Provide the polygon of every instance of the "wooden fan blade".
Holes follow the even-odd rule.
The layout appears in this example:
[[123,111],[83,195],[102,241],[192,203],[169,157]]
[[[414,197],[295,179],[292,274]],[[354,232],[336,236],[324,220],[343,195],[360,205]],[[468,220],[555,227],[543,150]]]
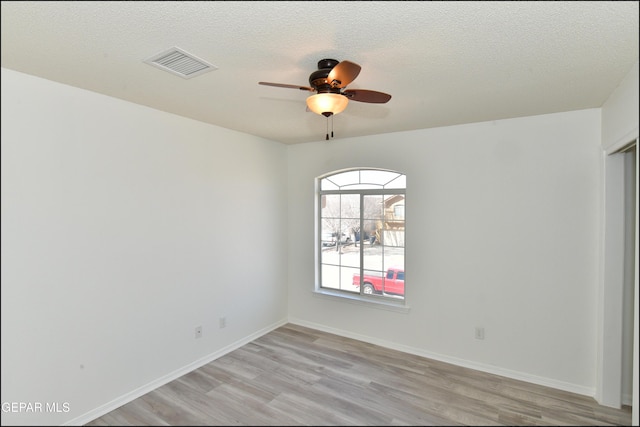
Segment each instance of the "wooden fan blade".
[[315,91],[313,88],[305,86],[286,84],[275,83],[265,82],[258,82],[258,84],[263,85],[278,87],[284,88],[288,88],[297,89],[301,90],[314,92]]
[[391,99],[391,95],[384,93],[376,91],[359,89],[349,89],[342,92],[342,94],[350,100],[361,102],[372,103],[386,103]]
[[342,61],[335,66],[329,73],[327,77],[327,81],[332,87],[341,88],[346,86],[352,82],[358,75],[361,69],[359,65],[349,61]]

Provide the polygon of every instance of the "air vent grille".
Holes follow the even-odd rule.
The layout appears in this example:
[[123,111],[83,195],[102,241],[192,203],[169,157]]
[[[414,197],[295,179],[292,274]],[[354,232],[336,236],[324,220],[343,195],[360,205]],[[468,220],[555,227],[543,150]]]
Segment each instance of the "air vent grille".
[[184,78],[188,79],[210,71],[217,70],[217,67],[203,60],[176,47],[173,47],[154,56],[144,61],[146,63]]

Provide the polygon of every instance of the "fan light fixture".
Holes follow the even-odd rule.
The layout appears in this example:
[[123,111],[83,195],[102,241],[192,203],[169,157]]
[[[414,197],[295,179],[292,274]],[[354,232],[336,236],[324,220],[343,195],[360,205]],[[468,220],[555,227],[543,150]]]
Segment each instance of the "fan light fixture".
[[346,96],[334,93],[319,93],[308,97],[306,101],[308,108],[315,113],[328,117],[342,112],[347,106],[349,100]]
[[309,79],[310,86],[264,82],[257,82],[262,85],[316,92],[306,99],[308,110],[326,117],[327,127],[326,139],[329,140],[329,120],[331,116],[331,136],[333,139],[333,116],[343,111],[347,107],[349,100],[368,103],[387,103],[392,96],[382,92],[360,89],[352,90],[348,89],[342,90],[357,77],[361,69],[359,65],[349,61],[338,61],[334,59],[322,59],[317,64],[318,69],[310,74]]

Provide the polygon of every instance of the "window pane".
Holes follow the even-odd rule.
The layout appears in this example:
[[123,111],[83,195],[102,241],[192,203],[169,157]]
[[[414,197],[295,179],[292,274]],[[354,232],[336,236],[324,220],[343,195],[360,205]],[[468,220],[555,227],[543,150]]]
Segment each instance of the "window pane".
[[398,219],[404,219],[404,204],[398,204],[394,206],[394,211],[393,213],[395,218]]
[[406,188],[406,176],[392,171],[363,169],[356,171],[348,171],[328,176],[322,179],[320,183],[320,188],[322,191],[346,189],[368,189],[395,188],[402,189]]
[[323,196],[321,213],[322,217],[333,218],[339,218],[340,214],[340,194],[331,194],[329,195],[325,195]]
[[346,194],[341,196],[341,234],[342,232],[347,243],[353,243],[360,228],[360,194]]
[[367,283],[371,283],[374,287],[375,290],[379,291],[381,290],[381,286],[383,282],[384,274],[381,270],[374,270],[364,269],[363,271],[364,273],[361,279],[363,286]]
[[405,196],[402,194],[396,194],[392,195],[386,195],[384,202],[384,218],[382,230],[382,244],[389,246],[404,247],[404,231],[405,227],[404,216],[404,208]]
[[359,268],[343,267],[332,265],[322,264],[322,287],[326,288],[346,291],[350,292],[359,293],[359,286],[354,285],[354,275],[359,275]]
[[[391,171],[362,169],[342,172],[321,179],[320,210],[320,223],[319,264],[321,278],[320,287],[348,293],[371,294],[381,298],[404,299],[405,196],[402,191],[394,194],[386,194],[382,191],[391,188],[404,189],[406,180],[404,175]],[[323,191],[335,192],[328,195]]]
[[404,298],[404,268],[398,268],[390,267],[387,271],[386,277],[383,281],[382,290],[383,294],[388,295],[392,295],[399,298]]
[[341,267],[341,290],[357,293],[361,292],[359,286],[354,285],[354,275],[359,275],[359,268],[355,268]]
[[366,184],[372,184],[376,186],[382,187],[394,180],[401,174],[396,173],[396,172],[376,170],[361,170],[361,183]]
[[363,223],[362,230],[363,239],[365,244],[373,245],[377,238],[377,233],[378,225],[379,221],[375,220],[365,219]]
[[399,176],[386,184],[385,187],[387,189],[405,189],[406,187],[406,175],[399,175]]
[[370,244],[365,243],[362,247],[363,253],[363,268],[372,270],[383,271],[383,257],[382,246],[376,243]]
[[324,197],[321,212],[321,245],[323,248],[328,247],[336,247],[339,243],[338,239],[342,225],[340,215],[340,194],[335,195],[324,195]]
[[321,191],[336,190],[340,189],[337,185],[328,179],[322,179],[321,182],[320,186]]
[[331,239],[326,244],[324,240],[321,249],[321,262],[324,264],[339,265],[358,268],[360,265],[360,260],[359,245],[352,241],[338,243],[334,237],[327,237],[327,239]]
[[355,183],[359,183],[359,171],[349,171],[341,173],[325,178],[334,183],[339,187],[346,185]]
[[360,214],[360,195],[356,194],[342,194],[341,197],[341,215],[343,219],[350,218],[359,220]]
[[382,195],[364,195],[364,219],[369,220],[382,221],[384,214],[384,199]]
[[396,222],[396,228],[392,229],[386,229],[382,230],[382,242],[386,245],[384,246],[404,247],[404,235],[405,237],[404,228],[404,221]]
[[396,268],[400,270],[404,271],[404,248],[392,247],[385,247],[383,259],[384,259],[384,269],[392,268]]
[[336,266],[329,265],[323,264],[321,272],[322,274],[322,287],[327,288],[340,289],[340,268]]
[[341,265],[351,267],[360,267],[360,251],[359,242],[356,242],[351,239],[346,243],[341,245],[340,252],[340,261]]
[[357,183],[355,184],[351,184],[341,187],[342,190],[359,190],[374,189],[383,188],[381,187],[374,186],[371,184],[363,184]]

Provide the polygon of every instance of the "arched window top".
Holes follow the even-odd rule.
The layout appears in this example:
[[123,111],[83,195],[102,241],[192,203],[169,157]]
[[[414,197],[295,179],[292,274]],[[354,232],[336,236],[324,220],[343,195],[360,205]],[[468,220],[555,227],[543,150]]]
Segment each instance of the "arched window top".
[[396,171],[367,167],[337,170],[315,177],[316,197],[315,239],[316,247],[316,276],[314,290],[322,294],[347,298],[365,303],[378,303],[405,310],[405,298],[404,263],[405,257],[405,227],[406,175]]
[[381,189],[406,189],[406,175],[394,171],[377,169],[358,169],[339,172],[323,177],[320,181],[320,191],[342,190]]

